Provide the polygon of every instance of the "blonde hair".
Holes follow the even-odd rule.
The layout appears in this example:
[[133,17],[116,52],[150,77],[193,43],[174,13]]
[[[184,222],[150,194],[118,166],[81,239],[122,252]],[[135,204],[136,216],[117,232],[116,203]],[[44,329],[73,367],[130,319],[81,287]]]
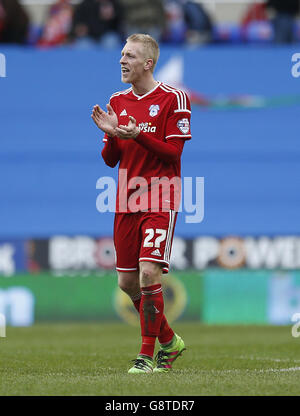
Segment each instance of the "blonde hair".
[[153,72],[159,57],[160,52],[158,44],[154,38],[147,34],[132,34],[125,40],[128,42],[137,42],[142,44],[144,48],[145,54],[145,58],[148,59],[152,59],[153,63],[151,70]]

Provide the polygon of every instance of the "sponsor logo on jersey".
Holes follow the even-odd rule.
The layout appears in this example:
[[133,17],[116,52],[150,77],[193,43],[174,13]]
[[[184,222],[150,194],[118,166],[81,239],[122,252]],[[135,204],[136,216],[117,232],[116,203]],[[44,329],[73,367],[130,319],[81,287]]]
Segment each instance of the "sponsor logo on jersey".
[[189,131],[189,122],[188,118],[184,118],[182,119],[181,119],[177,122],[177,126],[179,129],[183,134],[187,134]]
[[143,123],[139,123],[138,128],[141,130],[139,131],[146,132],[156,132],[156,126],[152,126],[152,123],[150,122],[141,122]]
[[155,117],[158,113],[160,109],[160,106],[158,105],[151,105],[149,108],[149,114],[151,117]]
[[127,112],[125,108],[120,114],[120,116],[126,116],[127,114]]

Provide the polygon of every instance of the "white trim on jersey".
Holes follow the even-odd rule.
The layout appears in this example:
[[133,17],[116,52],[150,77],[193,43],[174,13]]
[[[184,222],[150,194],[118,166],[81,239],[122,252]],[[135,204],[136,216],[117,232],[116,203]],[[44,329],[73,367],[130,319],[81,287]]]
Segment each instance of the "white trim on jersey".
[[184,138],[182,137],[190,138],[192,137],[191,134],[187,135],[175,134],[171,135],[169,135],[165,137],[166,139],[171,137],[175,137]]
[[176,96],[177,94],[178,108],[178,109],[183,110],[187,109],[186,106],[186,96],[184,92],[178,89],[168,86],[164,84],[164,90],[168,92],[173,92]]
[[121,271],[136,271],[139,269],[135,268],[122,268],[116,267],[116,270]]
[[152,93],[154,91],[161,85],[161,82],[157,82],[159,83],[151,90],[143,95],[140,96],[140,95],[135,94],[133,90],[132,89],[132,94],[139,100],[140,100],[145,97]]
[[164,254],[164,260],[169,264],[170,259],[171,245],[172,238],[174,227],[174,225],[176,214],[174,210],[170,210],[169,213],[169,225],[167,233],[167,237],[166,242]]
[[120,95],[125,95],[131,92],[132,88],[131,86],[130,88],[126,89],[127,90],[117,92],[111,95],[110,99]]
[[175,112],[173,113],[182,112],[187,112],[191,114],[191,111],[187,109],[182,110],[184,109],[178,109],[173,111]]
[[187,104],[186,93],[181,90],[168,86],[167,85],[162,83],[160,86],[160,88],[166,92],[171,92],[175,94],[177,98],[177,100],[178,106],[177,111],[189,111],[187,108]]
[[151,258],[143,257],[138,259],[140,260],[138,261],[148,260],[153,262],[166,263],[169,265],[169,263],[167,261],[154,258]]

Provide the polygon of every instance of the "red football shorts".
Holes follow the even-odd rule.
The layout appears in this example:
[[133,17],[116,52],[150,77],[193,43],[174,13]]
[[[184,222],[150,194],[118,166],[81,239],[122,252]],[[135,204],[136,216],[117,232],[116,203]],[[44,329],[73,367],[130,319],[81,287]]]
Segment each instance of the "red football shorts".
[[116,213],[114,223],[114,242],[116,253],[116,267],[117,271],[124,272],[139,271],[139,261],[148,261],[161,264],[163,273],[168,273],[174,230],[177,217],[177,212],[171,210],[167,212],[148,212],[126,213]]

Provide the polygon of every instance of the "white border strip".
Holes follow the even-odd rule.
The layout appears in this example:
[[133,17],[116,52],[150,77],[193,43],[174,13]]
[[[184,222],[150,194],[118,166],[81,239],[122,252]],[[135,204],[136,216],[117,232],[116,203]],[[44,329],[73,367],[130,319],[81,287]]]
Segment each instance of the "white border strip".
[[163,263],[167,263],[169,267],[169,263],[167,261],[153,258],[149,258],[143,257],[138,259],[140,260],[138,261],[145,261],[143,260],[147,261],[156,262]]
[[136,271],[139,269],[135,268],[122,268],[116,267],[116,270],[121,271]]

